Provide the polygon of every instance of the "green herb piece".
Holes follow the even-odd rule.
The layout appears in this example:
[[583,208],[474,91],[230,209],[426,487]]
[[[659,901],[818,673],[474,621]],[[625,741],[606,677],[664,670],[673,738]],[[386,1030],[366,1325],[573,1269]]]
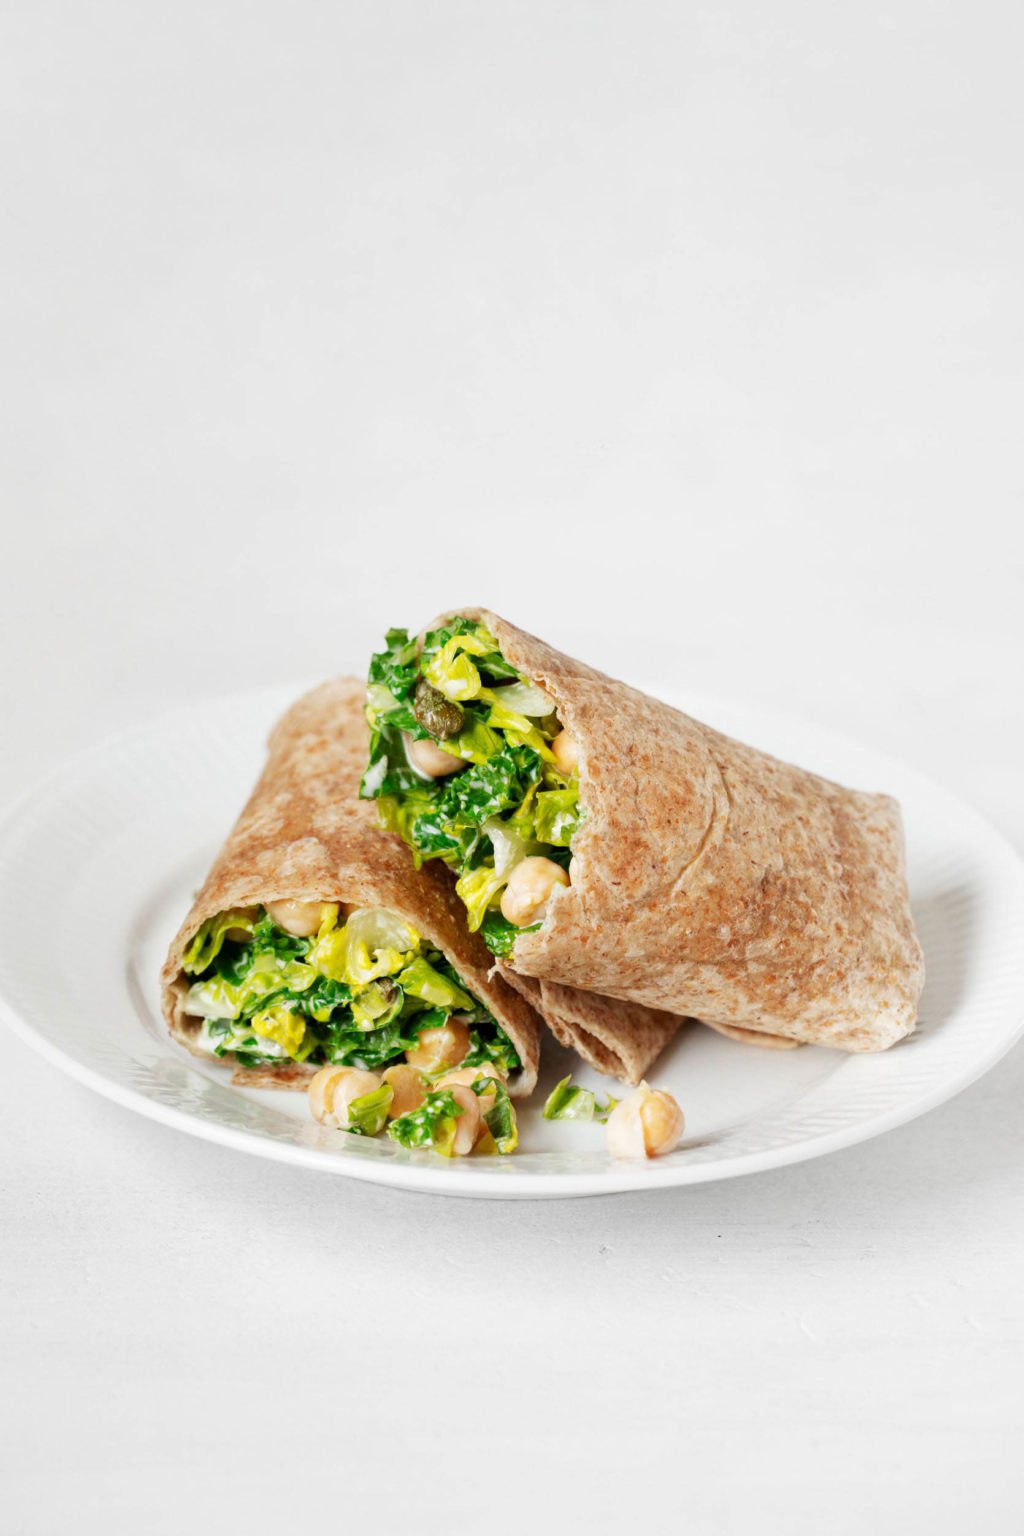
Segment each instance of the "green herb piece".
[[[515,1151],[518,1145],[518,1131],[516,1115],[505,1084],[496,1077],[479,1077],[472,1084],[473,1091],[481,1097],[494,1091],[495,1101],[491,1108],[484,1113],[484,1120],[495,1150],[501,1155],[509,1155]],[[481,1143],[480,1150],[490,1150]]]
[[250,1021],[253,1034],[259,1039],[271,1041],[281,1047],[292,1060],[305,1061],[316,1047],[316,1037],[308,1031],[304,1017],[286,1004],[281,1004],[254,1013]]
[[401,1145],[410,1148],[430,1148],[450,1158],[457,1128],[456,1121],[463,1112],[449,1089],[441,1089],[426,1094],[419,1107],[392,1121],[388,1128],[388,1135]]
[[466,1067],[494,1065],[501,1069],[505,1077],[511,1076],[522,1064],[514,1045],[503,1029],[495,1024],[485,1037],[475,1026],[471,1031],[471,1046],[462,1064]]
[[379,1088],[350,1102],[348,1109],[349,1130],[359,1135],[375,1136],[387,1122],[387,1114],[393,1098],[393,1090],[390,1084],[386,1083]]
[[419,676],[419,659],[415,642],[404,629],[392,629],[387,632],[385,639],[385,650],[372,656],[369,677],[370,683],[383,685],[399,702],[407,699],[414,689]]
[[243,912],[230,911],[218,915],[204,922],[186,948],[182,961],[182,968],[187,974],[198,975],[208,968],[220,952],[230,930],[240,930],[249,934],[253,933],[253,920]]
[[406,994],[418,998],[433,1007],[442,1007],[449,1011],[461,1012],[470,1011],[474,1008],[473,1000],[465,991],[420,956],[403,969],[397,977],[397,982]]
[[574,778],[566,789],[540,791],[536,796],[534,820],[535,835],[538,841],[557,847],[569,847],[583,819],[583,814],[579,804],[579,793],[578,780]]
[[548,1120],[570,1120],[605,1123],[620,1100],[609,1096],[606,1103],[601,1104],[592,1090],[572,1085],[571,1074],[559,1082],[546,1100],[543,1110],[543,1117]]
[[499,958],[506,958],[512,954],[515,941],[521,934],[535,932],[542,925],[538,923],[525,928],[519,928],[512,924],[497,910],[488,910],[484,916],[480,931],[485,943],[492,954]]

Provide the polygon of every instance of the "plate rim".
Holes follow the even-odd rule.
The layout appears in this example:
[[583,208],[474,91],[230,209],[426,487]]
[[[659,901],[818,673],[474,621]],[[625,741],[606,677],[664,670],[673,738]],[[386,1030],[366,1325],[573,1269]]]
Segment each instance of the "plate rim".
[[[139,1089],[115,1081],[45,1036],[0,992],[0,1017],[20,1040],[67,1075],[116,1104],[170,1128],[229,1149],[365,1183],[453,1197],[512,1199],[583,1197],[660,1190],[714,1182],[809,1161],[869,1141],[940,1107],[989,1072],[1024,1035],[1024,998],[1018,999],[1016,1021],[964,1068],[920,1094],[845,1126],[784,1145],[738,1152],[732,1157],[687,1164],[686,1159],[615,1164],[591,1171],[517,1169],[515,1158],[485,1167],[467,1163],[453,1179],[453,1169],[424,1153],[399,1163],[387,1159],[353,1158],[212,1121],[158,1101]],[[685,696],[725,713],[735,710],[779,727],[813,732],[816,739],[839,750],[866,751],[893,762],[929,791],[946,798],[969,817],[991,854],[1003,860],[1024,893],[1024,857],[982,811],[913,765],[904,765],[870,743],[754,703],[686,692]],[[174,706],[91,743],[59,762],[0,808],[0,850],[15,831],[23,814],[31,807],[45,808],[46,799],[65,781],[131,741],[170,729],[176,719],[195,715],[195,704]],[[298,695],[293,685],[281,683],[204,696],[198,703],[205,707],[263,708],[268,718],[278,702]],[[684,691],[653,679],[670,694]]]
[[739,1154],[729,1160],[691,1164],[657,1161],[616,1164],[612,1183],[607,1170],[588,1172],[517,1172],[510,1158],[499,1174],[489,1168],[466,1170],[466,1178],[450,1182],[450,1170],[442,1164],[347,1158],[218,1124],[162,1104],[139,1091],[119,1085],[39,1035],[0,996],[0,1017],[25,1044],[68,1076],[111,1102],[174,1130],[232,1150],[317,1172],[396,1189],[445,1197],[505,1199],[594,1197],[682,1188],[765,1172],[824,1157],[869,1141],[920,1118],[971,1087],[1013,1049],[1024,1033],[1024,1015],[1011,1035],[1001,1040],[963,1076],[938,1086],[930,1094],[840,1130],[784,1146]]

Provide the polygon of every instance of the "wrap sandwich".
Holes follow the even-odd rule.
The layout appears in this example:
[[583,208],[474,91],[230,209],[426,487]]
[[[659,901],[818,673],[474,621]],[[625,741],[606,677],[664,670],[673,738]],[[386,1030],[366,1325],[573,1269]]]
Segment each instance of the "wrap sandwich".
[[468,607],[439,618],[417,639],[393,629],[370,667],[367,710],[371,747],[360,793],[377,801],[381,822],[401,837],[423,868],[438,860],[453,871],[468,930],[480,933],[504,974],[544,1009],[567,988],[591,991],[677,1016],[691,1015],[738,1039],[777,1045],[813,1043],[854,1051],[884,1050],[913,1030],[924,970],[908,902],[899,806],[889,796],[852,791],[736,742],[671,707],[566,656],[486,610]]
[[406,1061],[423,1070],[486,1065],[513,1095],[529,1093],[536,1080],[541,1025],[530,1002],[492,970],[491,957],[479,937],[467,931],[460,902],[440,866],[415,873],[399,840],[382,833],[355,793],[366,750],[362,684],[344,679],[325,684],[297,702],[274,728],[263,773],[172,944],[162,973],[164,1013],[171,1035],[194,1054],[232,1062],[235,1081],[253,1086],[305,1089],[317,1070],[331,1064],[375,1071]]

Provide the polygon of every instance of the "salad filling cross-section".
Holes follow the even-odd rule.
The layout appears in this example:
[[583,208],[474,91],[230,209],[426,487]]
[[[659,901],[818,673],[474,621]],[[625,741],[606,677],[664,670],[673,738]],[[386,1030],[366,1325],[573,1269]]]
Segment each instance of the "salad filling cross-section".
[[371,749],[360,796],[377,800],[381,824],[402,836],[418,864],[439,858],[454,870],[471,931],[479,930],[493,955],[507,957],[518,934],[538,927],[558,889],[570,885],[571,844],[585,814],[580,804],[576,745],[560,722],[553,699],[506,661],[495,638],[481,623],[459,616],[418,640],[399,628],[387,632],[386,648],[372,658],[368,681],[367,716]]
[[203,923],[183,954],[182,969],[192,980],[184,999],[184,1013],[203,1021],[194,1046],[220,1059],[230,1054],[242,1068],[285,1062],[355,1067],[366,1071],[408,1061],[428,1077],[460,1067],[491,1066],[505,1080],[521,1066],[514,1044],[488,1010],[466,987],[449,962],[400,915],[383,909],[361,908],[344,915],[338,903],[282,902],[221,913]]

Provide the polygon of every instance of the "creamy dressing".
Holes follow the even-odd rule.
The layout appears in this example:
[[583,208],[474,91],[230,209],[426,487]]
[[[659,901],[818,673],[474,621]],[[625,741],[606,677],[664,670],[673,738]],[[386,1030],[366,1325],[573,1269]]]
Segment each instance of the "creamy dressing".
[[215,1057],[217,1050],[247,1049],[254,1054],[279,1059],[288,1059],[288,1053],[279,1043],[261,1036],[251,1025],[240,1031],[231,1031],[214,1035],[210,1034],[210,1021],[204,1019],[200,1030],[192,1042],[201,1050]]

